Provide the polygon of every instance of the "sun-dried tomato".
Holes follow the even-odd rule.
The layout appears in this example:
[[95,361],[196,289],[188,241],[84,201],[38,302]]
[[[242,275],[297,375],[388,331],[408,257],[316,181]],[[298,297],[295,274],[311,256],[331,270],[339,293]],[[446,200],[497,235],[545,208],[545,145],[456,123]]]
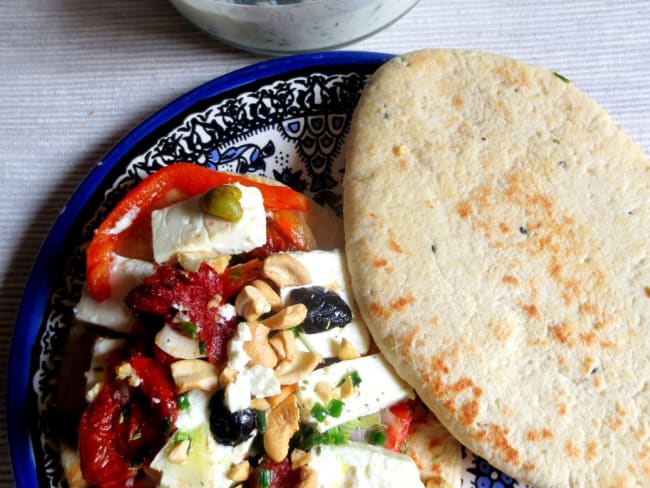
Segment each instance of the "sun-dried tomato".
[[148,461],[163,446],[178,415],[178,408],[171,378],[165,367],[153,359],[140,356],[131,358],[128,362],[139,381],[139,386],[131,386],[125,381],[118,380],[114,374],[107,373],[104,383],[97,396],[83,413],[78,427],[80,462],[82,473],[85,480],[92,484],[103,488],[123,486],[125,481],[134,478],[138,473],[140,466]]
[[136,313],[158,315],[168,324],[187,336],[198,339],[205,348],[206,355],[211,362],[218,363],[227,360],[227,344],[236,331],[236,318],[224,318],[219,311],[224,302],[222,297],[223,291],[222,280],[216,271],[204,262],[197,272],[188,272],[169,266],[160,266],[153,275],[145,279],[143,283],[130,292],[125,301]]

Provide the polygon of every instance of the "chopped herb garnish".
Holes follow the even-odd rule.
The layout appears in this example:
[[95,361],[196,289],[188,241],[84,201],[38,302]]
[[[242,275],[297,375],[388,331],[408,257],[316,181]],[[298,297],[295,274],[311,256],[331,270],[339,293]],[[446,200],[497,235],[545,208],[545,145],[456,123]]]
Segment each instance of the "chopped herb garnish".
[[556,72],[553,72],[554,75],[561,80],[566,83],[570,83],[570,80],[567,78]]
[[187,392],[178,397],[177,403],[180,410],[186,410],[190,407],[190,403]]
[[257,421],[258,431],[260,434],[264,434],[266,429],[267,422],[267,418],[266,411],[262,410],[258,410],[257,413]]
[[345,443],[345,435],[337,426],[325,432],[325,443],[329,444],[340,445]]
[[204,341],[199,341],[199,351],[201,355],[206,355],[206,345]]
[[187,432],[177,431],[174,436],[174,441],[175,443],[179,443],[185,440],[190,440],[191,442],[192,437],[190,436],[192,435]]
[[312,408],[311,410],[311,414],[317,421],[322,422],[327,416],[327,411],[324,406],[320,403],[316,403]]
[[191,322],[187,321],[181,321],[182,332],[193,339],[196,339],[198,334],[198,329],[196,325]]
[[260,488],[269,488],[273,480],[273,471],[266,469],[259,469],[257,476],[257,483]]
[[241,269],[235,269],[230,273],[229,278],[233,280],[240,278],[241,274]]
[[142,433],[139,431],[138,431],[131,434],[129,440],[134,441],[139,439],[142,437]]
[[386,440],[386,434],[383,432],[379,430],[373,430],[369,432],[369,436],[368,439],[370,443],[379,446],[383,446]]
[[350,376],[352,380],[353,386],[358,386],[362,381],[362,380],[358,372],[355,370],[350,373]]
[[333,399],[328,402],[327,408],[327,413],[334,418],[338,418],[342,414],[345,404],[344,402],[338,399]]

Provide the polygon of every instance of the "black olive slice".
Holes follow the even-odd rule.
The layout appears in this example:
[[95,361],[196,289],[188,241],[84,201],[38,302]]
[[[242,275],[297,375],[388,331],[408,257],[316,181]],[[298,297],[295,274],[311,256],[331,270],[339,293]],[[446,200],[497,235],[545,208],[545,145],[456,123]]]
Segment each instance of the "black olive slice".
[[352,320],[352,313],[350,308],[343,298],[338,294],[331,290],[320,286],[314,286],[310,287],[302,287],[291,290],[289,294],[289,300],[291,304],[303,303],[308,309],[307,315],[302,325],[304,332],[308,334],[322,332],[337,327],[343,327]]
[[219,443],[225,445],[236,445],[250,438],[253,432],[257,427],[257,416],[256,411],[249,409],[240,410],[235,412],[230,412],[224,401],[224,391],[219,389],[211,398],[209,402],[209,411],[210,429],[215,440]]

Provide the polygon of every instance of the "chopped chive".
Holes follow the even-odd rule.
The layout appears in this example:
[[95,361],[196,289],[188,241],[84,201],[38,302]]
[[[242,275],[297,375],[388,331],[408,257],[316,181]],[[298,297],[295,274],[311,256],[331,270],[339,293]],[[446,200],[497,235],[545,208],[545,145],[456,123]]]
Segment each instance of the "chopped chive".
[[368,438],[370,443],[379,446],[383,446],[386,440],[386,434],[383,432],[379,430],[372,430],[369,434],[369,438]]
[[257,483],[260,488],[270,488],[271,484],[273,480],[273,471],[266,469],[259,469],[257,476]]
[[327,444],[331,444],[340,445],[345,443],[345,438],[344,433],[337,427],[328,430],[325,434],[325,440]]
[[142,433],[138,431],[139,432],[135,432],[132,434],[131,435],[129,440],[132,441],[134,441],[139,439],[142,437]]
[[233,269],[229,276],[230,279],[236,279],[240,278],[242,271],[241,269]]
[[327,412],[331,417],[338,418],[342,414],[345,404],[343,401],[337,399],[333,399],[328,402],[327,408]]
[[198,327],[194,324],[192,322],[186,321],[181,321],[182,332],[193,339],[197,338],[198,331]]
[[322,422],[327,416],[327,411],[324,406],[320,403],[316,403],[312,408],[311,410],[311,414],[317,421]]
[[569,79],[556,72],[553,72],[554,75],[561,80],[566,83],[569,83],[570,81]]
[[206,355],[206,345],[204,341],[199,341],[199,351],[201,355]]
[[352,380],[353,386],[358,386],[362,381],[362,380],[359,374],[356,370],[355,370],[350,373],[350,376]]
[[179,431],[175,433],[174,437],[174,441],[175,443],[179,443],[185,440],[192,440],[191,434],[190,434],[186,432]]
[[180,410],[185,410],[189,409],[190,405],[190,401],[186,392],[178,397],[177,403]]
[[258,410],[257,413],[257,422],[258,430],[260,434],[264,434],[266,430],[267,420],[266,411],[262,410]]

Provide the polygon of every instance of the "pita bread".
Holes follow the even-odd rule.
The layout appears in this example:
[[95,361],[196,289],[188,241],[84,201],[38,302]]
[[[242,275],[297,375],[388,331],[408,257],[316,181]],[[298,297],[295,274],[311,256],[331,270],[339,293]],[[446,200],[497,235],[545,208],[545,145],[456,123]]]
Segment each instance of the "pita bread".
[[356,300],[379,348],[451,432],[468,447],[514,477],[541,487],[613,487],[650,486],[650,162],[639,147],[612,122],[604,110],[567,80],[543,68],[486,53],[446,50],[427,50],[396,57],[380,68],[364,91],[353,120],[348,140],[344,200],[346,249]]

